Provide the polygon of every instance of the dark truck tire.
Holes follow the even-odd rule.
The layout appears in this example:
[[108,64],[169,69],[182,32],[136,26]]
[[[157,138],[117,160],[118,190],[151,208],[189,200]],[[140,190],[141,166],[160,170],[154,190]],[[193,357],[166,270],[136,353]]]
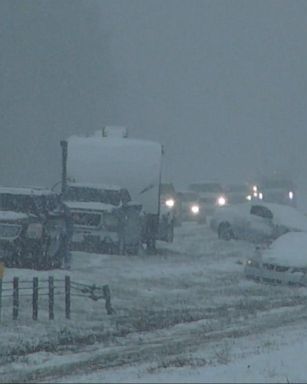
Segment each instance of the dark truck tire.
[[219,239],[220,239],[228,241],[234,238],[234,234],[231,226],[228,222],[224,222],[220,224],[218,228],[218,235]]
[[34,268],[40,270],[49,270],[59,268],[61,267],[64,259],[64,252],[67,252],[66,244],[62,238],[52,239],[52,244],[50,241],[46,241],[42,244],[40,248],[36,250],[36,254],[32,255],[35,262]]

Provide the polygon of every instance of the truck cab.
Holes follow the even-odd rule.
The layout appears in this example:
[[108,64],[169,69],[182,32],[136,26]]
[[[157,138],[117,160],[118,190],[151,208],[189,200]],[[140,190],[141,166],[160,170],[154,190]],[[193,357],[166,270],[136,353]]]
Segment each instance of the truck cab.
[[90,183],[67,183],[66,189],[63,195],[63,199],[71,212],[74,225],[74,232],[72,240],[72,249],[93,252],[98,252],[114,254],[131,253],[137,254],[140,244],[141,222],[141,205],[131,201],[130,194],[126,189],[114,186]]
[[57,268],[61,267],[66,250],[66,242],[65,240],[68,235],[67,218],[64,207],[57,195],[49,189],[37,187],[0,187],[0,259],[9,267],[24,267],[38,269],[44,269]]
[[65,190],[67,182],[117,185],[129,191],[132,200],[142,206],[142,228],[140,241],[144,244],[149,253],[154,252],[156,242],[159,238],[160,198],[160,191],[162,156],[162,148],[161,144],[153,141],[130,138],[121,128],[114,131],[111,127],[106,127],[91,136],[72,136],[65,141],[61,141],[62,149],[62,189]]

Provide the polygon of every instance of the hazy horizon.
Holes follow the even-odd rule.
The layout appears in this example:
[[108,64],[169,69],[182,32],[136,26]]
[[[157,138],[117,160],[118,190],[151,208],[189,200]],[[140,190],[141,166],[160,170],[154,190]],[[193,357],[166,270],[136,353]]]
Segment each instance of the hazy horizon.
[[88,134],[107,125],[126,125],[132,136],[161,142],[165,148],[163,178],[180,185],[199,180],[243,181],[276,171],[286,172],[301,182],[305,181],[306,146],[307,136],[305,127],[307,116],[306,103],[307,3],[302,1],[259,1],[255,2],[237,1],[115,1],[31,1],[2,0],[0,4],[1,88],[1,131],[0,170],[1,184],[44,184],[50,186],[60,178],[60,140],[76,133]]

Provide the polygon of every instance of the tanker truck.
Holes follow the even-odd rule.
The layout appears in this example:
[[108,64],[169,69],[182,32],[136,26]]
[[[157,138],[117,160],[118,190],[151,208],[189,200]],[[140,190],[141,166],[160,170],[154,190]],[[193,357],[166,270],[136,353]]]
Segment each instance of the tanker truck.
[[84,186],[89,183],[97,185],[115,185],[128,191],[131,198],[130,204],[138,204],[142,206],[141,215],[141,222],[140,241],[145,247],[149,253],[154,252],[156,248],[156,239],[168,240],[173,238],[169,234],[173,232],[173,217],[171,212],[160,212],[160,192],[162,157],[163,152],[161,144],[152,141],[128,138],[127,130],[123,128],[106,127],[91,136],[84,137],[78,136],[73,136],[61,142],[63,163],[62,172],[62,193],[66,191],[76,183],[80,186],[83,182]]

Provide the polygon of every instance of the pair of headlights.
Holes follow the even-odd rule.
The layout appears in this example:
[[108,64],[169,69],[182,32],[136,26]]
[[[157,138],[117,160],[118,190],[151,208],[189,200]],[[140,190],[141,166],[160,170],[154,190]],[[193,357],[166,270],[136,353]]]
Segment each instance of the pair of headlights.
[[247,195],[246,198],[249,202],[250,201],[254,198],[255,199],[263,200],[263,193],[261,192],[253,192],[253,194],[251,195]]
[[[199,205],[195,204],[194,204],[190,206],[190,209],[191,213],[197,215],[199,213],[200,209]],[[175,200],[170,198],[165,201],[165,205],[169,208],[173,208],[175,205]]]

